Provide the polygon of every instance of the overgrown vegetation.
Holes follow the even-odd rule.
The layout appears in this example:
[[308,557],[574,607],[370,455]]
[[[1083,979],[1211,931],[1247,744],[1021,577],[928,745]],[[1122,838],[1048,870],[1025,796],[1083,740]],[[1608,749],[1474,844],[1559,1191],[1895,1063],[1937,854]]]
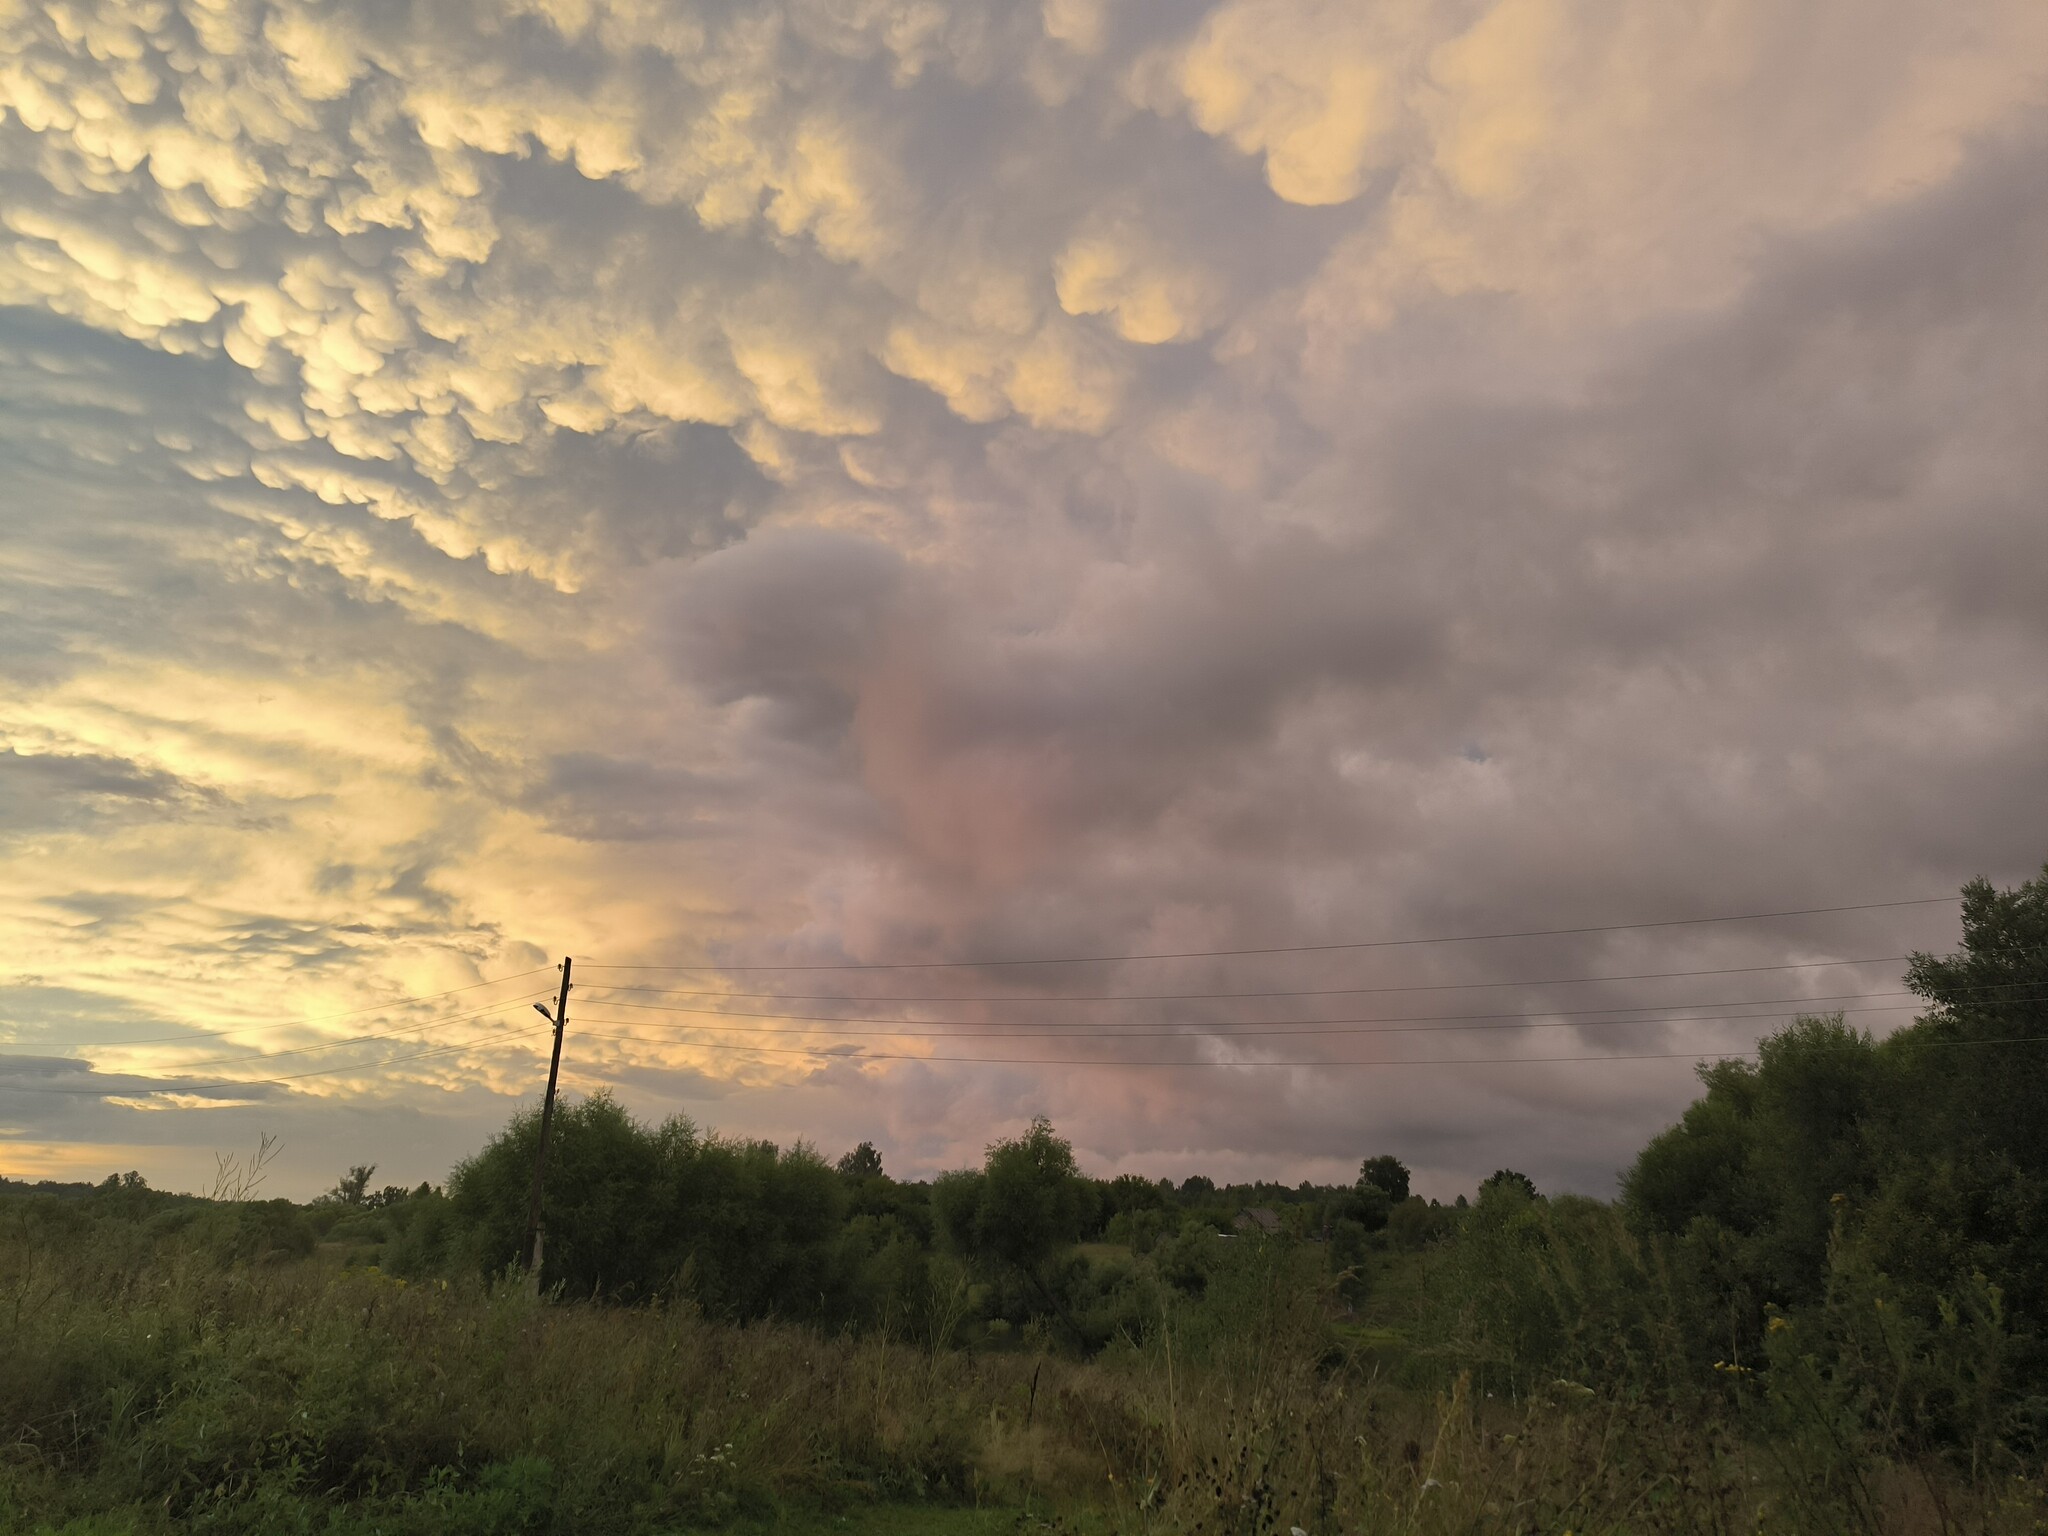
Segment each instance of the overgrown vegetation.
[[1880,1043],[1829,1019],[1806,1019],[1768,1041],[1759,1061],[1706,1068],[1703,1097],[1629,1171],[1619,1203],[1543,1194],[1510,1169],[1450,1207],[1414,1198],[1398,1159],[1376,1154],[1345,1189],[1088,1180],[1049,1124],[991,1146],[983,1166],[922,1185],[893,1181],[866,1145],[838,1160],[710,1135],[683,1121],[644,1127],[603,1096],[568,1107],[555,1128],[544,1296],[515,1277],[536,1123],[523,1116],[436,1189],[372,1191],[374,1168],[354,1167],[314,1206],[255,1199],[263,1159],[224,1164],[213,1198],[158,1194],[130,1174],[91,1188],[0,1189],[0,1529],[75,1531],[632,1532],[765,1528],[1190,1532],[2048,1532],[2048,876],[2010,892],[1968,887],[1962,952],[1914,961],[1924,1021]]

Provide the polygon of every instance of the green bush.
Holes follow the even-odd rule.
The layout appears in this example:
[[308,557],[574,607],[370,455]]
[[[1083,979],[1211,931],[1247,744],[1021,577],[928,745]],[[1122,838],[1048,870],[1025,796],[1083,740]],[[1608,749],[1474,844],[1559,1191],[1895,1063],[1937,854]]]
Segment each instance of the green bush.
[[[844,1181],[808,1147],[782,1152],[771,1144],[703,1135],[684,1117],[650,1128],[637,1123],[605,1093],[558,1109],[552,1132],[543,1213],[543,1286],[572,1294],[626,1301],[685,1295],[719,1315],[838,1318],[848,1305],[853,1279],[839,1263],[840,1217],[847,1197]],[[529,1111],[452,1173],[445,1210],[434,1196],[416,1197],[424,1228],[401,1244],[405,1267],[425,1267],[438,1252],[454,1253],[473,1270],[495,1275],[523,1261],[529,1196],[539,1131],[538,1114]]]

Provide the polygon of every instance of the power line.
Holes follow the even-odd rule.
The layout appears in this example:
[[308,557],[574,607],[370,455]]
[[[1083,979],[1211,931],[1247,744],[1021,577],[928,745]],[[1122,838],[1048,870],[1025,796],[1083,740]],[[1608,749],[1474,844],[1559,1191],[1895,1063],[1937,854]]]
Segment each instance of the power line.
[[522,979],[553,968],[544,965],[528,971],[431,994],[404,997],[387,1003],[297,1019],[211,1030],[191,1030],[178,1035],[115,1040],[72,1042],[49,1042],[75,1048],[86,1047],[178,1043],[197,1038],[218,1038],[235,1035],[294,1028],[372,1013],[388,1013],[400,1008]]
[[[1584,1028],[1690,1023],[1774,1022],[1787,1014],[1673,1014],[1680,1008],[1761,1008],[1918,995],[1892,991],[1512,1013],[1386,1016],[1313,1020],[1230,1020],[1107,1029],[1080,1021],[1033,1027],[987,1019],[894,1019],[680,1007],[597,998],[597,1006],[725,1020],[770,1020],[818,1026],[786,1030],[718,1022],[662,1026],[678,1032],[920,1039],[988,1039],[966,1031],[1001,1030],[1001,1039],[1228,1038],[1448,1032],[1461,1029]],[[948,969],[1293,954],[1610,932],[1931,905],[1961,898],[1930,898],[1565,928],[1262,948],[968,961],[725,966],[587,965],[588,970],[700,972]],[[882,996],[696,991],[600,984],[599,990],[672,997],[905,1004],[1190,1001],[1367,995],[1746,974],[1886,963],[1914,957],[1892,956],[1693,970],[1507,981],[1268,991],[987,996]],[[1687,1059],[1686,1052],[1591,1056],[1407,1059],[1382,1062],[1186,1061],[1142,1062],[1108,1058],[937,1056],[809,1047],[790,1048],[598,1034],[588,1038],[691,1048],[845,1059],[1095,1066],[1490,1065],[1516,1062]],[[360,1073],[538,1033],[532,1028],[484,1036],[381,1059],[276,1076],[201,1083],[180,1080],[139,1088],[72,1088],[7,1084],[1,1091],[82,1093],[103,1097],[276,1085],[347,1072]],[[36,1043],[67,1049],[172,1044],[309,1025],[427,1002],[531,977],[548,968],[536,969],[386,1004],[284,1022],[117,1041]],[[462,1012],[342,1039],[179,1064],[183,1069],[271,1060],[409,1035],[506,1012],[545,993],[531,992]],[[1969,987],[1971,993],[2003,992],[2040,983],[2016,980]],[[1915,1002],[1831,1011],[1856,1014],[1907,1011]],[[2027,1005],[2045,1000],[2038,994],[1983,1000]],[[2013,1040],[1935,1042],[1962,1044],[2028,1043]],[[2009,952],[2039,953],[2044,946],[2011,946]],[[1753,1056],[1751,1051],[1689,1054]],[[1662,1017],[1605,1017],[1623,1014],[1656,1014]]]
[[[1562,985],[1571,977],[1550,982],[1443,984],[1422,986],[1251,992],[1010,996],[855,997],[824,994],[732,993],[687,991],[603,985],[601,991],[670,997],[729,997],[800,1001],[935,1003],[939,1002],[1040,1003],[1131,1001],[1199,1001],[1337,996],[1515,986]],[[307,1053],[442,1028],[510,1006],[546,997],[553,989],[542,989],[488,1004],[469,1011],[402,1025],[390,1030],[281,1050],[252,1050],[248,1055],[179,1063],[184,1068]],[[1544,1018],[1557,1011],[1576,1014],[1633,1012],[1684,1007],[1770,1006],[1780,1003],[1846,1001],[1914,995],[1903,991],[1742,1000],[1708,1003],[1642,1004],[1606,1009],[1547,1010],[1518,1015],[1407,1016],[1415,1018],[1510,1017]],[[597,998],[593,1002],[612,1007],[774,1020],[887,1024],[896,1021],[819,1015],[743,1012],[721,1009],[658,1009],[653,1005]],[[194,1031],[184,1036],[119,1041],[17,1040],[0,1043],[8,1047],[60,1049],[118,1049],[136,1045],[176,1043],[213,1038],[235,1031]],[[1577,980],[1635,980],[1657,975],[1674,977],[1794,969],[1802,966],[1773,966],[1698,972],[1647,973],[1643,976],[1583,978]],[[1007,1027],[1003,1021],[910,1020],[905,1022]],[[1906,957],[1874,957],[1870,960],[1803,963],[1803,967],[1861,964]],[[1968,990],[1985,991],[2034,985],[2025,981],[1985,984]],[[2028,998],[2011,998],[2004,1001],[2034,1001]],[[1306,1022],[1372,1022],[1335,1020]]]
[[[1664,1004],[1631,1005],[1597,1009],[1548,1009],[1520,1012],[1374,1016],[1350,1018],[1293,1020],[1191,1020],[1206,1027],[1255,1028],[1293,1024],[1357,1025],[1380,1023],[1424,1023],[1437,1020],[1500,1019],[1547,1019],[1567,1015],[1597,1015],[1662,1011],[1677,1008],[1773,1007],[1782,1004],[1802,1004],[1914,996],[1908,992],[1888,992]],[[592,1006],[703,1017],[830,1024],[900,1025],[1010,1030],[1031,1027],[1032,1022],[972,1019],[901,1019],[690,1008],[668,1005],[592,999]],[[1069,1031],[1097,1028],[1083,1020],[1060,1025]],[[1919,1004],[1898,1004],[1887,1010],[1848,1009],[1844,1012],[1893,1011]],[[2030,998],[2007,1001],[2037,1001]]]
[[1346,988],[1152,993],[1053,994],[880,995],[804,994],[785,992],[756,993],[705,989],[680,989],[600,983],[595,985],[604,991],[675,997],[728,997],[736,999],[865,1003],[874,1002],[1033,1002],[1192,1001],[1364,995],[1397,993],[1558,986],[1598,982],[1688,978],[1894,963],[1912,959],[1909,953],[1873,957],[1663,972]]
[[[1282,1060],[1134,1060],[1126,1058],[1090,1058],[935,1056],[900,1053],[836,1051],[787,1047],[705,1043],[691,1044],[692,1050],[719,1050],[768,1055],[794,1055],[841,1062],[896,1061],[935,1063],[1029,1065],[1129,1069],[1180,1068],[1281,1068],[1321,1070],[1341,1067],[1468,1066],[1523,1066],[1533,1064],[1625,1061],[1743,1059],[1759,1056],[1759,1049],[1577,1056]],[[1998,1039],[1964,1040],[1926,1043],[1958,1046],[2048,1044],[2048,1035]],[[581,1038],[659,1044],[640,1037],[595,1034],[583,1030]]]
[[1037,965],[1079,964],[1312,953],[1600,933],[1899,908],[1959,902],[1960,895],[1925,898],[1598,925],[1304,945],[1105,955],[884,963],[732,964],[709,962],[692,965],[608,965],[586,960],[586,969],[685,972],[783,972],[972,969]]
[[[993,1037],[952,1030],[889,1027],[882,1030],[844,1030],[821,1025],[802,1028],[765,1028],[743,1024],[641,1024],[641,1028],[750,1034],[829,1034],[855,1040],[1201,1040],[1258,1040],[1315,1034],[1457,1034],[1463,1030],[1588,1030],[1592,1028],[1636,1028],[1650,1024],[1772,1024],[1801,1014],[1680,1014],[1674,1018],[1600,1018],[1596,1020],[1531,1020],[1526,1016],[1508,1016],[1517,1022],[1455,1022],[1451,1024],[1392,1024],[1383,1028],[1356,1028],[1356,1024],[1376,1024],[1376,1020],[1311,1020],[1302,1024],[1277,1019],[1267,1024],[1200,1026],[1157,1026],[1140,1030],[1121,1028],[1013,1028]],[[1914,1004],[1889,1004],[1880,1008],[1839,1008],[1836,1014],[1899,1014]],[[639,1020],[620,1019],[605,1024],[639,1024]],[[1447,1016],[1451,1018],[1486,1018],[1482,1016]]]

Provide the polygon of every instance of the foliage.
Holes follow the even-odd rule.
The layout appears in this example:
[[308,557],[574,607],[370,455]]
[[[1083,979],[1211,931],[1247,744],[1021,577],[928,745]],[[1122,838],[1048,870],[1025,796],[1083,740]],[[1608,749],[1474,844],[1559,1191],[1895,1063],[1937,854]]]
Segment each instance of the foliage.
[[1539,1198],[1535,1184],[1529,1176],[1513,1169],[1500,1169],[1481,1182],[1479,1191],[1482,1202],[1491,1194],[1514,1193],[1531,1200]]
[[1393,1203],[1388,1193],[1378,1184],[1362,1180],[1334,1204],[1340,1219],[1348,1220],[1371,1232],[1379,1231],[1387,1226],[1391,1218]]
[[1360,1184],[1375,1186],[1385,1194],[1390,1205],[1398,1205],[1410,1197],[1410,1171],[1399,1159],[1391,1155],[1384,1154],[1366,1158],[1361,1165],[1359,1179]]
[[1400,1249],[1415,1250],[1448,1236],[1456,1230],[1457,1219],[1454,1211],[1412,1195],[1389,1212],[1386,1230],[1389,1242]]
[[[626,1307],[534,1298],[523,1286],[405,1281],[373,1269],[338,1271],[326,1257],[264,1262],[221,1256],[182,1215],[205,1207],[163,1196],[150,1210],[92,1199],[6,1196],[0,1212],[0,1529],[127,1532],[534,1533],[635,1536],[711,1528],[1211,1533],[1625,1531],[1968,1530],[2014,1536],[2032,1529],[2043,1487],[2026,1473],[1922,1460],[1884,1428],[1894,1403],[1945,1402],[1996,1440],[1997,1319],[1962,1306],[1951,1331],[1969,1343],[1941,1355],[1879,1310],[1859,1258],[1838,1245],[1828,1309],[1771,1331],[1771,1354],[1691,1399],[1651,1389],[1640,1375],[1538,1377],[1532,1355],[1512,1361],[1527,1390],[1447,1357],[1440,1375],[1411,1387],[1389,1386],[1333,1349],[1320,1259],[1306,1243],[1234,1241],[1191,1225],[1181,1236],[1206,1274],[1198,1290],[1166,1289],[1135,1266],[1108,1265],[1160,1326],[1111,1340],[1096,1363],[711,1318],[691,1304]],[[1614,1317],[1646,1270],[1602,1268],[1640,1239],[1597,1202],[1518,1200],[1519,1190],[1477,1209],[1472,1232],[1406,1262],[1436,1264],[1427,1291],[1457,1290],[1517,1253],[1558,1319]],[[1540,1329],[1496,1342],[1508,1353],[1578,1347]],[[972,1503],[1008,1511],[994,1526],[945,1513]],[[889,1499],[926,1505],[924,1512],[864,1512]]]
[[[1964,890],[1962,949],[1951,957],[1914,956],[1908,982],[1932,1005],[1920,1021],[1879,1043],[1833,1018],[1806,1018],[1764,1042],[1757,1063],[1721,1062],[1701,1072],[1705,1093],[1675,1126],[1648,1145],[1624,1180],[1624,1202],[1636,1231],[1673,1240],[1702,1283],[1701,1310],[1734,1348],[1759,1349],[1769,1308],[1785,1315],[1837,1305],[1845,1252],[1886,1287],[1894,1321],[1938,1341],[1952,1309],[1984,1311],[1984,1286],[1994,1286],[2014,1409],[2048,1390],[2048,1089],[2048,873],[2009,892],[1976,881]],[[1915,1420],[1932,1429],[1943,1415],[1915,1409]]]
[[369,1199],[369,1183],[375,1172],[375,1164],[352,1166],[320,1200],[347,1206],[363,1206]]
[[882,1177],[884,1170],[881,1156],[871,1141],[863,1140],[853,1149],[842,1155],[834,1167],[843,1177],[856,1182],[861,1182]]
[[127,1507],[135,1528],[261,1532],[329,1527],[321,1511],[359,1510],[385,1531],[627,1531],[653,1520],[720,1519],[794,1495],[827,1499],[966,1494],[973,1478],[970,1425],[1010,1388],[962,1355],[925,1353],[773,1326],[736,1331],[689,1308],[546,1307],[518,1286],[405,1281],[373,1269],[340,1273],[314,1259],[252,1265],[212,1252],[189,1225],[172,1232],[90,1209],[63,1214],[50,1202],[9,1204],[0,1230],[0,1350],[0,1529],[14,1528],[6,1509],[52,1517]]
[[[830,1263],[846,1197],[842,1180],[810,1150],[706,1135],[681,1116],[656,1127],[641,1126],[606,1093],[556,1110],[543,1207],[543,1287],[622,1301],[684,1295],[724,1317],[837,1317],[845,1303],[842,1279]],[[529,1111],[452,1174],[448,1198],[462,1231],[459,1247],[480,1271],[497,1274],[520,1260],[539,1119]]]

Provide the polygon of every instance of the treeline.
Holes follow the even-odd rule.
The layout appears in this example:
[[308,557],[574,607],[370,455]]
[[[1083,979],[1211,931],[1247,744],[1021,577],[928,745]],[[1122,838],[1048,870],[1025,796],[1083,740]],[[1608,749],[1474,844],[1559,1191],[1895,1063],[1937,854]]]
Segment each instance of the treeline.
[[[1229,1243],[1293,1240],[1316,1260],[1308,1267],[1354,1289],[1359,1268],[1374,1249],[1417,1249],[1451,1231],[1465,1202],[1447,1208],[1408,1193],[1408,1170],[1390,1155],[1368,1158],[1355,1185],[1217,1184],[1211,1180],[1090,1179],[1077,1168],[1071,1146],[1045,1119],[989,1147],[982,1167],[919,1182],[892,1179],[868,1142],[829,1162],[812,1148],[708,1134],[683,1117],[647,1126],[603,1093],[558,1108],[550,1146],[541,1287],[568,1297],[624,1304],[687,1299],[710,1315],[741,1323],[771,1317],[834,1329],[851,1326],[952,1343],[1030,1338],[1090,1354],[1119,1336],[1140,1342],[1159,1324],[1162,1286],[1198,1296]],[[509,1272],[522,1261],[539,1116],[529,1110],[452,1173],[445,1192],[424,1188],[381,1203],[366,1195],[368,1169],[355,1169],[308,1218],[329,1238],[398,1277]]]
[[[603,1093],[559,1107],[551,1137],[541,1290],[567,1298],[625,1305],[686,1300],[711,1318],[744,1323],[770,1318],[835,1330],[852,1327],[944,1345],[1022,1342],[1091,1355],[1119,1337],[1140,1345],[1159,1327],[1166,1303],[1199,1299],[1235,1244],[1299,1248],[1286,1272],[1355,1302],[1373,1255],[1419,1251],[1455,1232],[1469,1202],[1445,1206],[1409,1193],[1409,1170],[1391,1154],[1368,1158],[1351,1186],[1085,1177],[1068,1142],[1044,1119],[988,1148],[983,1166],[917,1182],[892,1179],[869,1142],[829,1163],[814,1150],[703,1132],[685,1117],[647,1126]],[[216,1199],[151,1190],[137,1172],[110,1176],[100,1184],[9,1183],[0,1192],[30,1196],[47,1226],[100,1232],[113,1244],[177,1243],[229,1264],[309,1258],[323,1243],[345,1266],[407,1279],[508,1276],[522,1265],[538,1113],[526,1110],[439,1186],[373,1188],[374,1166],[354,1166],[309,1206],[280,1199]],[[1481,1189],[1501,1183],[1534,1192],[1524,1175],[1502,1171]]]

